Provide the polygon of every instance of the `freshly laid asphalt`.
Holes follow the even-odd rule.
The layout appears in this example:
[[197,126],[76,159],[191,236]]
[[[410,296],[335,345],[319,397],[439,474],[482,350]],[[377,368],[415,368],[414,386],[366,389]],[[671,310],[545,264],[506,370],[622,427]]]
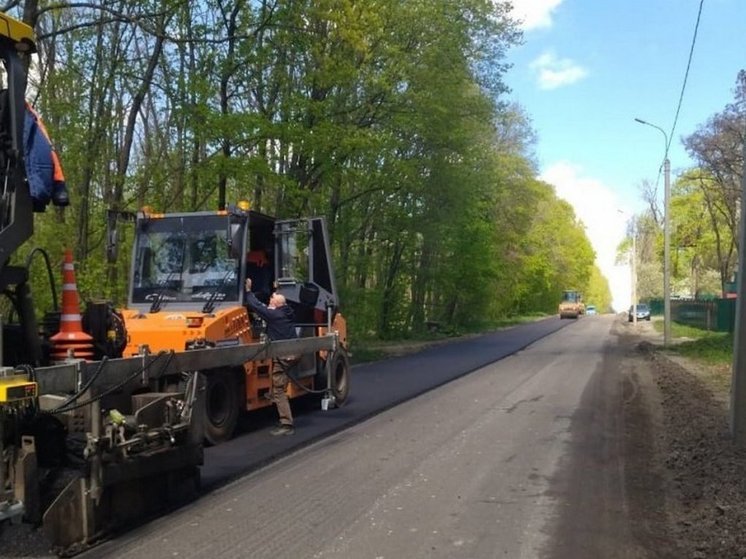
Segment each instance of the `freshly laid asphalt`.
[[[342,430],[419,395],[522,350],[537,341],[576,321],[563,321],[555,316],[476,337],[450,341],[427,348],[417,353],[359,365],[352,367],[350,396],[343,407],[327,411],[321,411],[318,398],[292,401],[296,430],[294,436],[272,437],[269,433],[276,419],[274,408],[268,408],[247,415],[240,431],[234,439],[219,446],[206,448],[204,464],[201,469],[202,494],[208,493],[302,447]],[[82,553],[81,558],[106,557],[116,556],[117,540],[111,540]],[[33,544],[17,542],[21,547],[29,546],[21,556],[46,558],[51,556],[40,551],[47,548],[38,533]]]
[[409,355],[358,365],[352,368],[350,396],[343,407],[323,412],[318,406],[320,400],[292,401],[296,431],[293,436],[274,437],[268,434],[274,423],[273,409],[249,415],[241,432],[235,439],[217,446],[205,449],[205,463],[202,469],[202,491],[208,492],[256,469],[283,455],[363,420],[425,392],[519,351],[540,339],[574,322],[561,320],[555,316],[540,321],[524,324],[472,338],[452,341]]
[[[272,406],[246,415],[244,424],[235,438],[218,446],[206,448],[204,464],[201,469],[201,492],[207,494],[282,457],[426,392],[522,350],[537,341],[576,321],[561,320],[556,316],[474,337],[450,341],[429,347],[417,353],[354,366],[352,370],[350,396],[343,407],[326,411],[321,411],[319,399],[298,399],[291,401],[295,419],[295,435],[274,437],[268,433],[275,426],[276,416]],[[80,557],[88,559],[116,556],[118,543],[114,538],[83,553]]]

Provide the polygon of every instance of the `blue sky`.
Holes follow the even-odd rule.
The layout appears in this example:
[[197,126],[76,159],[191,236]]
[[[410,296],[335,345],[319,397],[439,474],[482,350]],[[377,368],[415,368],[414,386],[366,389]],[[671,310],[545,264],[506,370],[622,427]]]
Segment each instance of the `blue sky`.
[[[579,218],[584,222],[597,254],[597,263],[610,282],[615,308],[622,309],[630,304],[630,269],[614,264],[616,247],[624,236],[627,220],[645,207],[639,187],[644,179],[658,184],[659,201],[662,208],[663,178],[658,179],[666,142],[662,132],[635,122],[635,116],[663,128],[670,137],[692,43],[700,0],[513,0],[514,16],[523,21],[524,44],[508,53],[513,67],[505,78],[512,91],[510,98],[520,104],[531,119],[538,138],[536,153],[542,178],[555,186],[558,195],[572,203]],[[669,151],[673,181],[679,172],[694,165],[683,148],[681,138],[692,133],[732,100],[737,72],[746,68],[746,0],[705,0],[684,97]]]

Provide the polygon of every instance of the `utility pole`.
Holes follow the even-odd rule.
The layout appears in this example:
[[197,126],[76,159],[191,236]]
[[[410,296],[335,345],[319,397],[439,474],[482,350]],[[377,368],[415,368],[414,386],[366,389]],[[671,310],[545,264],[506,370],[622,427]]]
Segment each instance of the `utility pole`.
[[[664,211],[665,215],[664,220],[664,347],[669,347],[671,343],[671,317],[670,282],[671,278],[670,235],[670,162],[666,151],[664,162]],[[666,144],[668,147],[668,141],[666,135]]]
[[665,144],[664,161],[664,268],[663,275],[664,307],[664,347],[670,346],[671,340],[671,316],[670,293],[670,161],[668,157],[668,137],[665,131],[658,126],[638,118],[634,118],[636,122],[649,126],[658,130],[664,135]]
[[633,306],[632,310],[633,312],[633,324],[637,325],[637,292],[636,285],[637,281],[636,260],[636,227],[633,220],[632,239],[631,270],[631,276],[632,286],[631,286]]
[[746,443],[746,411],[744,404],[746,404],[746,350],[746,310],[743,303],[746,298],[746,283],[744,279],[746,272],[746,219],[744,215],[744,203],[746,199],[746,137],[742,148],[744,157],[741,184],[741,208],[739,230],[739,260],[737,280],[737,294],[732,371],[730,418],[730,431],[736,445],[743,447]]

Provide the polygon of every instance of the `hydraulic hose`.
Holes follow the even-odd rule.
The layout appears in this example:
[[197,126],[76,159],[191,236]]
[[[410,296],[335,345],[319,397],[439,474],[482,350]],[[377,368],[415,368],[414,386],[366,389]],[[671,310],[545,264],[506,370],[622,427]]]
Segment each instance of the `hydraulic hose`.
[[49,257],[46,251],[39,247],[35,247],[28,255],[26,261],[26,270],[30,268],[32,258],[38,253],[42,254],[45,261],[49,280],[52,297],[53,309],[56,313],[58,309],[57,295],[56,291],[54,278]]
[[300,381],[290,373],[286,373],[289,380],[293,385],[307,393],[312,394],[324,394],[328,392],[328,387],[322,390],[318,390],[312,389],[300,383]]
[[[287,374],[288,378],[293,385],[307,393],[312,394],[325,394],[332,390],[331,386],[327,386],[326,388],[319,390],[312,389],[300,383],[300,381],[294,376],[289,372],[285,374]],[[337,351],[330,353],[325,363],[325,368],[329,367],[333,358]]]

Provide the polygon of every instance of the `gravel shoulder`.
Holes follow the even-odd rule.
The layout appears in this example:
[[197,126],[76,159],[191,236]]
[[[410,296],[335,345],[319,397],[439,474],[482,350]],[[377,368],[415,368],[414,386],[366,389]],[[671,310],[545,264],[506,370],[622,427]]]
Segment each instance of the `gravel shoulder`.
[[[660,476],[664,496],[668,540],[676,543],[676,547],[660,546],[657,553],[647,545],[652,557],[711,558],[746,558],[746,533],[743,529],[746,518],[746,450],[737,448],[730,438],[728,424],[728,383],[723,381],[724,371],[712,371],[663,350],[661,337],[647,324],[629,325],[621,320],[617,328],[620,338],[633,346],[637,356],[631,356],[628,365],[635,367],[641,390],[642,404],[634,407],[625,400],[625,428],[627,441],[642,441],[646,436],[639,431],[644,414],[648,416],[653,449],[647,481],[638,475],[627,476],[630,488],[637,498],[655,500],[656,496],[650,493],[650,476]],[[634,447],[627,446],[628,459],[634,455]],[[649,518],[638,521],[639,525],[656,520]]]

